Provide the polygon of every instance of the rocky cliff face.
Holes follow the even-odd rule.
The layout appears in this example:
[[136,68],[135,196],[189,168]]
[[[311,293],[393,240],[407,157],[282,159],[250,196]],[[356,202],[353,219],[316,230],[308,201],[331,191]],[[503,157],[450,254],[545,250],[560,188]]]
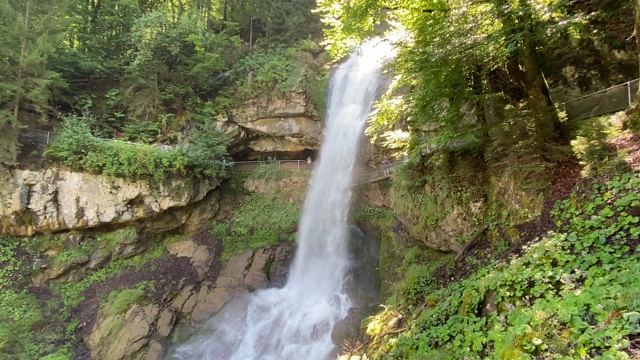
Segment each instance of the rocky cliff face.
[[188,221],[189,213],[176,213],[177,210],[204,199],[207,194],[219,184],[215,179],[198,180],[188,179],[176,179],[160,184],[153,185],[146,181],[131,182],[118,178],[113,178],[52,168],[40,171],[0,169],[0,233],[17,236],[26,236],[38,233],[90,228],[108,224],[112,225],[128,223],[141,220],[151,219],[162,214],[165,218],[161,221],[164,225],[157,229],[162,230],[172,223],[180,225]]
[[219,116],[216,120],[218,129],[224,132],[231,137],[232,143],[229,149],[232,155],[242,154],[245,158],[258,158],[263,155],[271,155],[275,152],[282,156],[292,155],[307,150],[315,150],[319,148],[322,135],[323,126],[318,112],[312,102],[308,100],[303,90],[284,94],[276,92],[265,95],[257,99],[251,100],[231,112],[226,116]]

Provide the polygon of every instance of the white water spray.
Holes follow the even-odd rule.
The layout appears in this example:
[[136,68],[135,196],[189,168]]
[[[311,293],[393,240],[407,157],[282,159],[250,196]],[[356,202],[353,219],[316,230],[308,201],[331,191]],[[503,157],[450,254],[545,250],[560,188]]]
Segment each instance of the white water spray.
[[246,360],[251,359],[277,360],[292,359],[325,360],[335,353],[335,346],[331,339],[331,331],[336,323],[347,316],[351,303],[344,289],[345,275],[350,266],[347,245],[348,235],[348,215],[357,150],[371,106],[382,78],[381,69],[383,61],[392,56],[391,44],[375,39],[368,42],[337,69],[331,80],[325,137],[320,154],[318,167],[315,171],[304,207],[298,235],[298,248],[290,272],[289,280],[284,288],[258,291],[227,305],[224,310],[207,323],[209,330],[193,337],[175,349],[173,358],[183,360],[218,359]]

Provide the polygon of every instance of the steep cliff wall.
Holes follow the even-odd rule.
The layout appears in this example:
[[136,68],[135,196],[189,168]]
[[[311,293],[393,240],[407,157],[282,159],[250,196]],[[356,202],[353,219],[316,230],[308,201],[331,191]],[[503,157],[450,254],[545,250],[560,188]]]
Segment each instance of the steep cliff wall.
[[[28,236],[36,233],[53,232],[91,228],[107,225],[123,224],[153,218],[161,214],[181,208],[204,199],[207,194],[219,185],[216,179],[197,180],[193,179],[173,179],[163,183],[153,184],[147,181],[129,181],[122,179],[51,168],[45,170],[35,171],[16,169],[0,169],[0,234],[19,236]],[[176,214],[178,223],[187,221],[188,213]],[[167,219],[161,220],[166,223]]]

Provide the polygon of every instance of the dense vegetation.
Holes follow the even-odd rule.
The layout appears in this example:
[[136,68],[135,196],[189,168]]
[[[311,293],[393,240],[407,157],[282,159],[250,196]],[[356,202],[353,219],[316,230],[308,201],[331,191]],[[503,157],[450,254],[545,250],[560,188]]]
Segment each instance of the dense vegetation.
[[546,358],[550,359],[600,358],[605,359],[626,359],[633,341],[640,334],[638,292],[640,288],[638,249],[639,230],[636,210],[640,202],[640,196],[635,189],[640,185],[638,176],[627,173],[605,183],[595,183],[589,188],[556,205],[553,215],[559,228],[525,248],[522,255],[496,261],[460,282],[453,282],[443,286],[431,274],[437,262],[426,268],[415,251],[407,251],[403,264],[406,277],[387,310],[371,319],[367,327],[375,350],[373,358],[431,359],[493,358],[500,359]]
[[[331,52],[339,56],[365,38],[380,31],[378,24],[388,22],[391,27],[388,32],[400,51],[393,68],[397,75],[391,88],[379,104],[369,131],[372,136],[384,136],[392,146],[404,148],[415,154],[430,146],[446,144],[454,139],[462,140],[471,148],[481,151],[489,162],[495,164],[508,158],[510,164],[535,164],[559,158],[557,146],[563,139],[562,114],[558,114],[552,106],[550,83],[567,85],[570,81],[562,69],[567,66],[575,66],[579,71],[589,69],[591,75],[580,74],[578,83],[582,90],[587,90],[602,77],[610,84],[612,74],[622,74],[623,79],[631,79],[637,76],[637,56],[631,56],[625,61],[612,55],[616,50],[637,53],[635,45],[627,40],[634,30],[633,13],[635,4],[630,1],[601,1],[596,3],[584,1],[494,0],[472,2],[455,0],[356,0],[347,4],[334,0],[324,0],[317,3],[328,26],[325,32]],[[411,136],[397,136],[398,124],[410,129]]]
[[[0,30],[3,34],[0,45],[0,130],[1,162],[16,162],[17,128],[41,126],[51,129],[68,117],[84,122],[95,137],[147,143],[193,144],[193,139],[184,139],[185,134],[199,132],[216,140],[221,137],[211,123],[217,115],[224,115],[234,104],[265,92],[308,87],[315,90],[323,69],[316,60],[321,48],[316,43],[320,30],[318,16],[311,12],[315,4],[312,0],[286,1],[279,0],[259,1],[236,0],[136,1],[15,1],[3,0],[0,4]],[[74,150],[75,155],[91,152],[100,158],[110,158],[116,152],[128,152],[130,157],[155,157],[149,167],[161,162],[161,173],[195,169],[201,174],[211,173],[212,167],[189,163],[195,159],[182,159],[179,152],[151,155],[149,148],[99,145],[93,147]],[[80,170],[97,171],[119,176],[158,176],[136,166],[106,164],[100,159],[84,159]],[[69,165],[69,157],[55,149],[50,151],[50,159]],[[68,136],[57,140],[59,147],[73,147]]]

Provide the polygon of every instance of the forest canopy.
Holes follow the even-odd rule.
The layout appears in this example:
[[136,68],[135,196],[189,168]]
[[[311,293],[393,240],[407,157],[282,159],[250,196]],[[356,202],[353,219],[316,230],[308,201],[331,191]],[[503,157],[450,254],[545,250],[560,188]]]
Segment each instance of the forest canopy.
[[[203,124],[218,114],[222,114],[235,102],[242,101],[266,88],[273,89],[282,82],[296,87],[301,73],[293,71],[302,67],[321,50],[316,44],[321,36],[321,26],[313,0],[51,0],[36,1],[0,0],[0,113],[0,128],[6,130],[0,138],[0,149],[8,149],[1,161],[14,161],[18,127],[43,127],[49,130],[67,116],[81,116],[96,136],[104,138],[121,137],[123,133],[131,138],[144,138],[152,141],[171,142],[183,124]],[[261,80],[247,85],[247,77],[259,73]]]

